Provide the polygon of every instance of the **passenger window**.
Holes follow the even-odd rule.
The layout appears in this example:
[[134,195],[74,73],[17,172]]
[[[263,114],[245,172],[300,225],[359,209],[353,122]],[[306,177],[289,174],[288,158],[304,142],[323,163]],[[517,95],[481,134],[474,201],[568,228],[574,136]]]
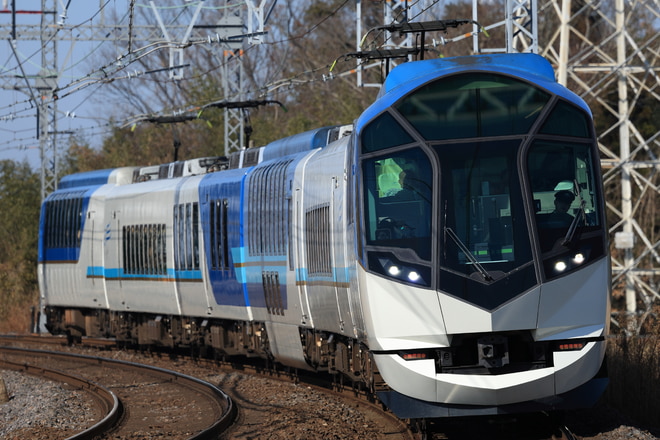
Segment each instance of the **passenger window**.
[[77,192],[73,193],[65,193],[57,195],[55,199],[46,202],[45,227],[45,246],[47,249],[60,248],[80,248],[82,236],[83,219],[83,198],[84,192]]
[[123,269],[125,274],[165,275],[167,271],[166,254],[166,239],[165,241],[166,228],[165,224],[142,224],[140,225],[127,225],[122,227],[122,243]]
[[200,266],[199,261],[199,223],[198,202],[176,205],[175,204],[173,214],[174,219],[175,253],[175,270],[199,270]]

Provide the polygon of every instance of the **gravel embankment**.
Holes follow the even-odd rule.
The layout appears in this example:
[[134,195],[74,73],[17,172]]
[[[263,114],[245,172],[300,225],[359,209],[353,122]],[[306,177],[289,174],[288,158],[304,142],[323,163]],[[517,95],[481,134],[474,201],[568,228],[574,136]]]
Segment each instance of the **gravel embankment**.
[[0,370],[0,377],[4,380],[9,397],[9,402],[0,405],[0,439],[6,440],[43,439],[63,439],[89,426],[88,415],[90,409],[83,393],[70,389],[60,383],[42,379],[14,371]]
[[[198,377],[218,385],[233,396],[241,409],[238,423],[227,436],[227,439],[332,439],[345,440],[383,437],[377,424],[358,409],[329,396],[318,393],[305,386],[234,373],[213,374],[206,371],[206,375],[201,371],[188,371]],[[39,379],[16,372],[0,370],[0,375],[5,381],[10,398],[8,403],[0,404],[0,440],[22,440],[27,438],[43,440],[64,439],[89,424],[84,415],[90,412],[83,394],[54,382]],[[568,424],[579,438],[585,440],[655,440],[659,438],[644,430],[636,427],[632,422],[619,423],[620,416],[607,408],[581,412],[569,417]]]

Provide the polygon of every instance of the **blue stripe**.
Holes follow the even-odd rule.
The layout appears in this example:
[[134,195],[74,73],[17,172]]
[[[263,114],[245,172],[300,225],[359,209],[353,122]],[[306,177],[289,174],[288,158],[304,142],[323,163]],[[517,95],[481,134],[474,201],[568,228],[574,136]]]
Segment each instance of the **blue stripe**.
[[231,255],[234,266],[235,273],[236,279],[240,284],[246,284],[246,267],[240,265],[245,259],[245,250],[242,246],[238,248],[231,248]]
[[201,270],[175,270],[169,267],[166,274],[126,274],[122,268],[106,268],[102,266],[88,266],[86,274],[87,277],[93,277],[111,279],[126,279],[124,280],[139,279],[143,280],[146,279],[157,281],[158,280],[167,280],[202,281],[202,275]]
[[[175,278],[179,280],[201,280],[202,278],[201,270],[178,270],[176,271],[175,272]],[[168,274],[170,270],[168,268]]]
[[[341,268],[339,267],[332,267],[332,276],[327,276],[313,275],[312,278],[316,281],[325,281],[339,283],[348,283],[350,279],[350,268],[346,267]],[[303,267],[304,268],[296,268],[296,282],[306,282],[310,277],[308,273],[308,269]]]

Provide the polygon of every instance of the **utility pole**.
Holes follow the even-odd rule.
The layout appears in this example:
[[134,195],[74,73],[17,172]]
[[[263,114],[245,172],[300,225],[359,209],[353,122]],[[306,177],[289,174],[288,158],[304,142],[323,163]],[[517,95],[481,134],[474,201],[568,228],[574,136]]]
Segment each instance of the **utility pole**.
[[[2,88],[26,89],[30,100],[30,106],[36,109],[37,122],[35,137],[39,144],[41,164],[40,177],[41,186],[40,193],[42,199],[56,188],[57,182],[57,156],[56,152],[57,132],[57,98],[53,95],[58,83],[56,25],[56,0],[41,0],[41,10],[18,10],[14,0],[11,3],[11,9],[1,11],[11,15],[11,24],[3,29],[3,33],[12,51],[14,58],[18,65],[21,75],[16,77],[17,83],[9,85],[2,84]],[[18,37],[39,41],[41,46],[41,67],[37,75],[28,76],[16,50]],[[38,16],[41,20],[37,31],[30,29],[24,29],[19,22],[20,18],[26,16]],[[29,81],[34,79],[34,85]]]
[[[622,122],[619,131],[620,155],[622,163],[621,170],[621,209],[623,222],[622,229],[618,245],[624,250],[624,269],[632,268],[634,264],[633,251],[632,198],[630,152],[630,138],[627,120],[629,113],[629,106],[627,88],[627,73],[624,69],[617,71],[618,111]],[[615,0],[616,44],[616,64],[623,67],[626,63],[626,40],[624,4],[624,0]],[[633,274],[628,270],[624,276],[626,311],[630,314],[635,314],[637,310]],[[628,244],[622,245],[622,237]]]
[[[222,80],[222,84],[225,98],[237,101],[242,101],[245,99],[243,87],[243,82],[244,72],[243,65],[244,45],[242,40],[237,39],[226,43],[223,51]],[[243,148],[249,147],[245,142],[245,123],[244,110],[240,108],[223,107],[223,113],[225,122],[224,129],[224,155],[228,156],[230,152],[239,150]],[[231,16],[225,16],[222,20],[223,29],[228,35],[243,27],[243,22],[239,17]]]

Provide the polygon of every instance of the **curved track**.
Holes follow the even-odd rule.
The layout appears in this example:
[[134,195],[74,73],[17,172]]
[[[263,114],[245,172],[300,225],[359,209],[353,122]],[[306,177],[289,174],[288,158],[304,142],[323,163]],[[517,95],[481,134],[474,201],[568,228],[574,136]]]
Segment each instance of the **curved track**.
[[[161,429],[167,432],[196,430],[197,433],[180,438],[201,440],[218,438],[234,420],[236,409],[231,399],[218,388],[204,381],[169,370],[130,362],[85,355],[10,347],[0,347],[0,352],[5,358],[0,365],[63,382],[92,393],[95,401],[107,413],[102,421],[73,437],[77,439],[95,438],[101,435],[105,438],[115,437],[145,430]],[[191,402],[204,400],[203,420],[189,421],[176,405],[168,408],[169,397],[163,397],[159,400],[154,395],[171,396]],[[115,388],[120,399],[110,390],[95,383],[100,381],[111,384],[107,388]],[[129,410],[120,419],[122,403]],[[7,360],[8,356],[18,358],[20,362]],[[97,380],[88,379],[95,376],[101,378]],[[147,392],[140,390],[144,387],[149,387]],[[33,364],[25,363],[29,357]],[[57,372],[51,365],[57,365]],[[46,362],[50,368],[43,367]],[[199,425],[205,425],[200,430]]]
[[[551,439],[573,440],[577,438],[559,420],[546,414],[538,414],[534,416],[513,416],[487,420],[483,418],[422,420],[413,424],[416,434],[409,430],[410,426],[383,409],[377,402],[369,401],[367,393],[339,383],[327,382],[317,375],[310,376],[287,369],[278,369],[273,366],[265,367],[260,363],[254,363],[247,359],[243,362],[233,359],[229,362],[213,359],[206,359],[195,357],[193,363],[207,370],[214,371],[235,371],[268,379],[304,384],[306,388],[338,394],[348,402],[353,400],[355,406],[360,405],[367,418],[374,423],[389,428],[381,430],[381,438],[401,440],[420,439],[464,439],[501,438],[506,439],[522,437],[539,440]],[[257,422],[244,420],[250,418],[250,407],[255,405],[246,391],[239,390],[239,402],[241,409],[243,422],[247,423],[245,429],[239,421],[230,431],[240,439],[244,429],[250,430],[257,426]],[[33,344],[66,345],[66,339],[52,336],[29,336],[25,339],[21,337],[14,338],[12,342]],[[164,359],[174,354],[151,351],[146,353],[132,355],[140,357],[141,361],[155,361],[159,364],[169,365]],[[110,348],[110,341],[83,338],[80,345],[85,346]],[[267,412],[263,406],[258,406],[256,418],[264,418]],[[168,371],[160,368],[154,370],[163,372],[162,380],[171,380]],[[107,362],[118,362],[108,359],[90,357]],[[0,341],[11,341],[0,335]],[[232,389],[236,388],[235,384],[226,384]],[[144,354],[152,358],[144,360]]]
[[[114,428],[123,415],[123,407],[117,396],[107,388],[78,376],[73,375],[60,371],[43,367],[32,366],[23,362],[14,362],[0,358],[0,369],[7,369],[24,372],[34,376],[51,379],[58,382],[62,382],[84,391],[91,396],[97,406],[104,416],[99,422],[79,433],[66,439],[68,440],[90,440]],[[4,348],[0,348],[0,352],[4,352]]]

